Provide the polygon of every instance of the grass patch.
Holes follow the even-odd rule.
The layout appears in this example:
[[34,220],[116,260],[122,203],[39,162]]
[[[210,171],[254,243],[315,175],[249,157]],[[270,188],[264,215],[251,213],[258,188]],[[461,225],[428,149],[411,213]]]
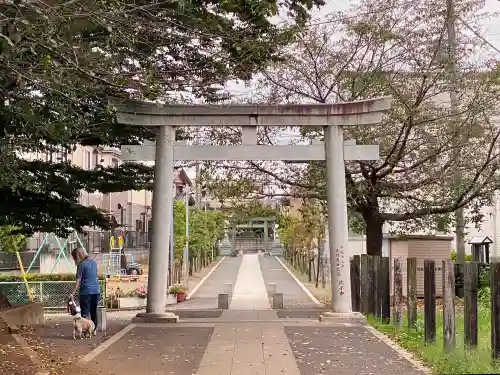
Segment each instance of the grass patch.
[[457,309],[456,314],[456,349],[448,354],[443,351],[443,340],[442,315],[440,311],[436,313],[436,343],[427,345],[424,341],[424,325],[423,312],[419,311],[416,327],[411,329],[406,326],[407,322],[406,314],[404,315],[403,328],[398,330],[389,324],[383,324],[372,316],[367,317],[369,323],[379,331],[389,336],[405,348],[412,352],[437,374],[500,374],[500,363],[493,363],[491,357],[490,328],[490,310],[489,306],[480,305],[478,312],[478,347],[474,349],[465,348],[464,341],[464,312]]

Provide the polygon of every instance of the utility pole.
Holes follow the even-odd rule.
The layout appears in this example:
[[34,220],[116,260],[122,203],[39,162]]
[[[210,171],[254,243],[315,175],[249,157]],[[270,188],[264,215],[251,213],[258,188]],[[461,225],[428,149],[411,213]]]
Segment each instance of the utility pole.
[[195,166],[195,207],[198,209],[202,208],[201,207],[201,189],[200,170],[200,164],[198,161]]
[[[456,51],[457,47],[456,32],[456,17],[454,5],[454,0],[446,0],[447,4],[446,15],[446,20],[448,39],[448,65],[450,96],[450,110],[453,115],[454,131],[457,131],[456,126],[457,128],[456,118],[454,114],[458,112],[457,74],[457,56]],[[458,208],[455,213],[456,222],[455,223],[455,237],[457,258],[457,262],[462,263],[465,261],[465,221],[463,208]],[[460,185],[461,179],[461,172],[459,166],[456,166],[455,183]],[[459,163],[461,158],[460,151],[460,145],[456,144],[456,162]],[[457,136],[457,143],[461,141],[458,134]]]
[[190,194],[187,183],[185,186],[185,215],[186,225],[185,230],[186,240],[183,257],[184,261],[184,273],[183,277],[184,281],[184,285],[187,289],[188,285],[189,269],[189,192]]

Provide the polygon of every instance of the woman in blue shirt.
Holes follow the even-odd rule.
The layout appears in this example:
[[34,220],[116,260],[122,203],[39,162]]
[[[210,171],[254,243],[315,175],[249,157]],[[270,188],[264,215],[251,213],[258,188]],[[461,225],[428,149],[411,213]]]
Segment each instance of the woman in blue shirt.
[[72,256],[77,266],[76,284],[72,294],[74,296],[78,290],[81,312],[82,316],[89,318],[93,321],[95,329],[97,329],[97,308],[100,296],[100,291],[98,279],[98,267],[96,261],[93,259],[89,258],[84,249],[80,248],[77,248],[72,251]]

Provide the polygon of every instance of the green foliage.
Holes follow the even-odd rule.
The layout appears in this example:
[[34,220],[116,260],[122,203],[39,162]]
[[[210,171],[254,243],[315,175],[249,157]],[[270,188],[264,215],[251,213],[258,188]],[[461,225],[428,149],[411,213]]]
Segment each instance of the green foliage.
[[[79,230],[88,225],[109,228],[111,224],[105,213],[93,207],[83,207],[79,202],[80,190],[107,192],[128,190],[132,186],[136,191],[150,185],[152,168],[127,165],[112,169],[83,170],[71,164],[71,155],[79,145],[118,147],[123,144],[137,144],[145,139],[154,140],[155,132],[145,128],[124,126],[117,123],[113,107],[108,104],[108,97],[160,100],[170,103],[178,100],[179,95],[188,100],[198,98],[211,102],[226,99],[229,95],[220,88],[230,79],[246,80],[268,63],[279,59],[280,48],[290,41],[297,27],[275,24],[269,19],[279,11],[276,2],[226,0],[221,2],[205,1],[128,2],[106,1],[88,2],[72,1],[44,3],[30,2],[6,2],[2,4],[2,20],[0,46],[0,191],[4,203],[0,209],[0,224],[16,225],[24,234],[39,231],[64,234],[69,227]],[[286,12],[299,26],[304,24],[312,7],[322,5],[324,0],[286,0],[280,3],[280,12]],[[37,161],[23,160],[23,152],[39,156]],[[55,161],[45,161],[46,155]]]
[[168,290],[169,294],[171,294],[175,295],[179,293],[185,293],[185,287],[181,284],[174,284],[170,286]]
[[[224,237],[225,221],[224,223],[225,216],[223,212],[217,211],[206,211],[193,208],[189,208],[189,251],[190,257],[197,257],[204,253],[208,253],[212,248],[216,241],[220,241]],[[186,244],[186,238],[185,234],[186,226],[185,206],[183,201],[174,201],[174,258],[180,260],[183,258],[183,250]]]
[[225,231],[224,213],[217,211],[206,211],[195,209],[190,209],[190,233],[189,237],[190,257],[199,257],[203,253],[207,254],[212,249],[216,242],[223,239]]
[[240,223],[246,222],[252,218],[263,217],[278,217],[279,212],[276,208],[265,204],[262,201],[254,199],[249,201],[235,200],[230,206],[226,208],[226,211],[231,218],[231,221],[235,222]]
[[297,250],[304,251],[309,251],[313,249],[319,241],[323,240],[326,221],[326,217],[323,211],[323,208],[317,199],[305,200],[300,208],[297,216],[292,216],[288,214],[283,214],[279,216],[278,233],[282,243]]
[[[455,250],[452,250],[450,254],[451,259],[454,261],[456,261],[457,257],[457,254]],[[465,261],[472,261],[472,254],[465,254]]]
[[[397,330],[390,324],[384,324],[370,316],[368,320],[376,329],[396,340],[400,345],[414,353],[420,359],[436,374],[500,374],[500,364],[491,361],[491,352],[490,325],[491,320],[490,311],[490,302],[485,293],[480,290],[479,294],[484,293],[484,298],[480,300],[478,308],[478,347],[472,350],[467,350],[464,344],[464,318],[463,309],[456,309],[456,349],[448,353],[443,352],[443,337],[442,314],[436,314],[436,342],[432,344],[424,344],[424,323],[423,312],[419,310],[416,328],[410,328],[404,324],[402,329]],[[402,321],[407,322],[405,312]]]
[[0,251],[8,252],[12,252],[19,251],[21,247],[25,240],[25,236],[21,234],[17,234],[15,233],[17,229],[16,227],[9,225],[0,226]]
[[[436,231],[436,218],[444,228],[454,220],[453,213],[459,208],[466,206],[470,221],[475,222],[482,217],[479,208],[490,203],[492,194],[500,185],[499,173],[500,155],[491,156],[490,151],[500,147],[500,130],[491,126],[500,113],[497,99],[500,94],[498,61],[494,58],[477,60],[469,57],[484,44],[479,33],[470,33],[468,23],[473,21],[484,5],[481,0],[465,0],[456,10],[456,16],[463,21],[457,24],[457,66],[463,74],[458,74],[453,83],[459,95],[457,110],[443,104],[443,98],[449,98],[450,61],[447,52],[447,31],[440,1],[412,2],[396,0],[388,7],[386,2],[378,0],[360,1],[346,12],[330,14],[329,23],[312,25],[300,31],[293,46],[283,49],[284,57],[264,71],[260,83],[260,92],[252,93],[252,101],[281,104],[349,102],[390,95],[393,99],[391,107],[377,125],[345,127],[344,136],[361,144],[379,144],[381,158],[371,161],[351,161],[346,163],[346,186],[349,209],[360,214],[357,218],[351,216],[351,229],[360,230],[358,218],[366,223],[368,254],[380,255],[382,241],[379,237],[384,223],[388,222],[397,233]],[[279,187],[295,198],[326,198],[326,170],[324,161],[310,161],[307,168],[297,163],[285,163],[277,168],[266,162],[250,161],[244,165],[230,166],[226,177],[230,180],[245,179],[260,180]],[[325,139],[322,129],[312,126],[300,128],[304,142]],[[267,131],[265,136],[269,143],[275,143],[286,128],[282,127]],[[234,142],[233,132],[227,132],[226,139]],[[460,183],[457,183],[457,170],[460,170]]]
[[348,219],[349,230],[353,233],[358,234],[365,234],[366,232],[366,224],[363,219],[360,213],[357,212],[352,210],[349,210]]
[[[76,274],[46,274],[30,273],[26,273],[26,280],[35,282],[38,281],[76,281]],[[0,282],[20,282],[24,281],[23,277],[20,275],[0,274]],[[103,280],[105,278],[103,275],[99,275],[99,279]]]
[[180,201],[174,200],[174,225],[173,229],[174,235],[174,259],[182,259],[183,255],[183,250],[186,243],[186,239],[185,235],[186,231],[186,221],[184,201]]
[[488,306],[491,302],[491,290],[489,285],[488,285],[481,287],[478,291],[478,303],[483,304],[481,305]]

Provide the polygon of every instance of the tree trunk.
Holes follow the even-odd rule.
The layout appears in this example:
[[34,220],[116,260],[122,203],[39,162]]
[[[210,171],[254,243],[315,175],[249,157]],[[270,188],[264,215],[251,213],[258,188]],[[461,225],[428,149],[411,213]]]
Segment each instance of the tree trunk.
[[308,275],[308,281],[311,282],[312,280],[312,258],[310,255],[308,258],[308,271],[307,269]]
[[381,256],[382,254],[383,227],[384,222],[378,217],[370,215],[362,215],[366,225],[366,246],[368,255]]

